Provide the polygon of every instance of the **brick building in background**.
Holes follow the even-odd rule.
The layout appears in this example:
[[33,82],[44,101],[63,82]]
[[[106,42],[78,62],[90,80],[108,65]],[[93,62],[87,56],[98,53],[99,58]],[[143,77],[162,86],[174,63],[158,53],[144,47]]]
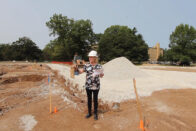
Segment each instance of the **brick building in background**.
[[164,49],[160,48],[160,43],[158,43],[153,47],[149,47],[148,51],[149,57],[149,61],[158,61],[159,56],[162,55],[163,55],[163,50]]

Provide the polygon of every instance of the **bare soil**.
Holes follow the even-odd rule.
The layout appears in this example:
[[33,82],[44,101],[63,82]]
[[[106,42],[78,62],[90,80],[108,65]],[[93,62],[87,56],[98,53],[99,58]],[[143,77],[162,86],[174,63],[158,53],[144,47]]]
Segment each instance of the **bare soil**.
[[[86,95],[81,93],[77,88],[70,85],[71,84],[58,75],[58,72],[52,70],[44,64],[23,63],[0,63],[0,131],[21,131],[25,130],[20,125],[19,117],[30,114],[30,115],[34,116],[37,123],[32,130],[35,131],[52,131],[56,130],[61,131],[91,131],[98,130],[109,131],[107,130],[116,131],[122,130],[123,131],[139,131],[139,115],[137,109],[137,104],[135,100],[131,100],[120,103],[120,107],[116,110],[111,109],[106,105],[99,101],[99,120],[95,121],[92,117],[85,120],[85,116],[87,112],[86,99]],[[148,131],[196,131],[196,89],[183,89],[179,90],[169,89],[155,92],[151,96],[140,98],[143,116],[145,117],[145,125]],[[49,114],[49,95],[48,74],[51,74],[51,84],[53,91],[60,89],[64,90],[68,93],[52,93],[52,109],[57,106],[57,113]],[[70,100],[72,103],[66,101],[61,97],[63,96]],[[182,71],[190,71],[190,69],[186,70]]]

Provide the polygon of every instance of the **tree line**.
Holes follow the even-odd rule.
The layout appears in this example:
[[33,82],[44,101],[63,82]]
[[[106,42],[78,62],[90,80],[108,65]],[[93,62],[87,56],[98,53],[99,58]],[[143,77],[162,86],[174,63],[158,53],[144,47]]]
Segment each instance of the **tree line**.
[[160,56],[159,61],[169,61],[174,63],[178,63],[181,65],[190,65],[190,62],[196,62],[196,29],[192,26],[187,25],[189,24],[181,24],[177,26],[175,30],[170,36],[170,38],[169,49],[165,49],[163,55],[164,56]]
[[10,44],[0,44],[0,61],[9,61],[14,60],[21,61],[28,60],[35,61],[33,60],[39,61],[43,60],[42,54],[43,54],[42,50],[40,49],[39,48],[30,38],[26,37],[21,37],[23,38],[18,38],[20,39]]
[[[15,60],[19,60],[54,61],[52,60],[61,61],[72,61],[73,57],[76,52],[81,55],[84,60],[88,60],[87,53],[91,50],[93,46],[98,46],[97,50],[99,54],[100,61],[104,61],[106,62],[114,58],[122,56],[126,57],[130,60],[134,62],[142,62],[148,60],[148,47],[147,43],[143,40],[143,36],[137,32],[136,27],[130,28],[127,26],[114,25],[109,27],[102,33],[97,34],[93,32],[92,22],[89,20],[77,20],[71,19],[61,14],[54,14],[46,24],[50,31],[50,36],[55,36],[55,39],[50,41],[42,51],[31,39],[27,37],[23,37],[16,41],[10,44],[0,44],[0,61]],[[164,61],[171,61],[176,62],[180,61],[189,62],[191,61],[196,62],[196,31],[194,27],[186,24],[181,24],[176,27],[174,32],[170,35],[170,39],[169,48],[164,50],[164,55],[160,56],[159,60]]]

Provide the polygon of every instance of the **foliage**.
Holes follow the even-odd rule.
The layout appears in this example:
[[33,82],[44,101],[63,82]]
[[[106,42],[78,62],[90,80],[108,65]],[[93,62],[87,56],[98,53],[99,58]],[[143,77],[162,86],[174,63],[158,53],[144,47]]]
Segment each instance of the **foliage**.
[[180,65],[188,65],[189,66],[191,61],[190,57],[186,56],[182,56],[180,59]]
[[4,44],[0,45],[0,54],[1,58],[0,60],[5,60],[3,61],[12,60],[41,60],[42,58],[42,52],[30,38],[26,37],[21,37],[23,38],[18,38],[20,39],[16,41],[11,44]]
[[112,59],[117,57],[124,56],[128,58],[128,59],[132,61],[139,62],[143,61],[148,60],[148,47],[144,40],[143,39],[141,34],[136,34],[137,32],[136,28],[131,29],[126,26],[115,25],[106,29],[100,40],[99,45],[98,51],[100,55],[100,60],[103,61],[108,61]]
[[170,35],[170,41],[169,48],[170,46],[169,52],[171,56],[170,55],[170,60],[173,61],[196,61],[196,31],[194,27],[186,24],[185,25],[181,24],[180,25],[176,27],[175,31]]
[[50,21],[46,22],[46,26],[50,29],[51,33],[49,34],[57,37],[56,39],[51,42],[54,44],[49,43],[45,48],[44,50],[44,54],[45,56],[50,55],[50,58],[56,60],[72,60],[74,53],[76,52],[84,58],[87,58],[87,52],[89,52],[91,45],[94,41],[95,37],[92,28],[92,24],[90,20],[78,20],[70,19],[66,16],[62,16],[61,14],[54,14],[50,19]]
[[95,43],[99,43],[100,40],[103,35],[102,33],[97,33],[99,34],[95,34]]
[[12,49],[10,45],[8,44],[0,44],[0,60],[2,61],[6,61],[11,59],[12,58],[11,53],[12,55]]

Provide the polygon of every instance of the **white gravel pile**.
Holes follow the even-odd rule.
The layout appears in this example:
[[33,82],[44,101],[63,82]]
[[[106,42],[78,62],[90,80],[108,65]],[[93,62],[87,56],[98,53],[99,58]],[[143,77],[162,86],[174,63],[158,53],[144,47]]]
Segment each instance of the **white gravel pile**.
[[104,71],[104,77],[105,78],[101,79],[101,83],[100,98],[101,98],[106,102],[121,102],[121,101],[129,99],[134,98],[134,92],[132,86],[133,86],[132,82],[133,78],[140,78],[145,79],[150,76],[149,74],[143,71],[136,66],[132,64],[133,63],[126,58],[124,57],[120,57],[115,59],[114,59],[103,65]]
[[131,64],[133,63],[126,58],[124,57],[120,57],[115,59],[114,59],[103,65],[104,71],[104,75],[105,73],[104,79],[111,80],[122,80],[135,78],[140,77],[148,77],[149,75],[141,70],[133,64]]
[[[137,79],[136,80],[136,85],[138,92],[139,96],[149,96],[155,91],[166,89],[173,89],[192,88],[196,88],[196,73],[186,72],[169,71],[157,70],[141,69],[142,67],[139,68],[131,63],[129,60],[124,57],[120,57],[112,60],[107,63],[103,66],[104,70],[104,74],[105,74],[103,78],[101,78],[101,88],[99,94],[99,98],[100,98],[105,102],[119,102],[130,99],[134,99],[135,97],[133,85],[133,78]],[[74,83],[79,85],[79,89],[84,89],[83,86],[85,83],[85,73],[82,74],[78,76],[75,76],[75,79],[70,78],[70,68],[63,65],[57,65],[49,64],[50,67],[59,71],[66,78],[64,79],[68,79]]]

